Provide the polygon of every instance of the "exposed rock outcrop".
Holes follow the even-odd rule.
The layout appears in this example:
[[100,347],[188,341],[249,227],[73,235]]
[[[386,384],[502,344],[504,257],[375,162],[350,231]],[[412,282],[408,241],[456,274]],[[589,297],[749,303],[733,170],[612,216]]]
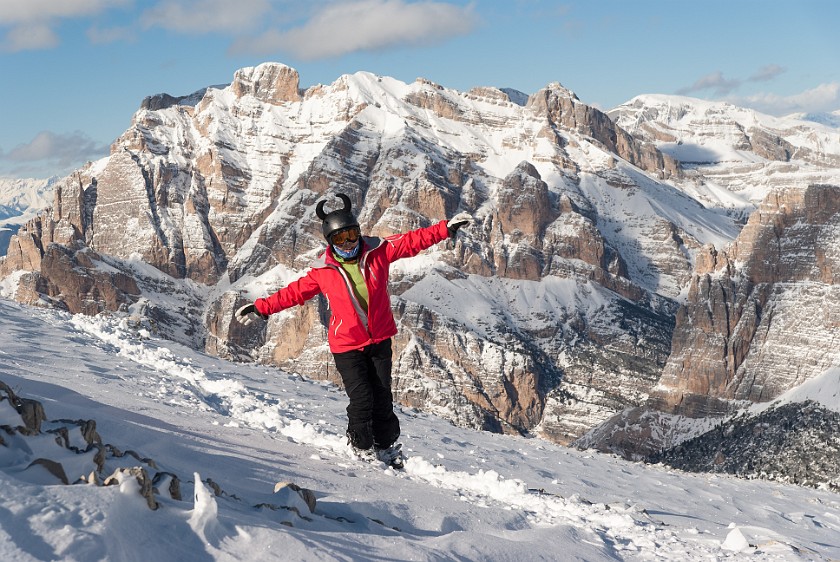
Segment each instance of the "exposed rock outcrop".
[[[123,450],[102,441],[94,420],[49,420],[40,401],[18,396],[8,385],[0,380],[0,408],[6,408],[7,403],[20,417],[21,424],[0,424],[0,447],[14,450],[9,458],[15,462],[5,464],[2,469],[13,472],[18,479],[44,482],[43,472],[57,483],[68,485],[83,483],[101,486],[122,486],[129,480],[151,510],[157,510],[163,501],[183,501],[181,488],[187,482],[174,473],[160,468],[159,461],[144,457],[132,450]],[[281,509],[302,519],[316,510],[316,497],[312,491],[290,482],[277,483],[270,503],[262,502],[252,505],[256,509],[268,507],[275,511]],[[204,482],[212,489],[215,496],[236,497],[225,492],[221,486],[207,478]],[[44,440],[42,435],[53,435],[55,440]],[[8,439],[17,435],[23,439]],[[76,472],[70,472],[72,466]]]
[[261,101],[274,105],[278,105],[287,102],[295,102],[301,99],[299,88],[299,75],[297,71],[285,65],[271,64],[262,64],[255,67],[244,68],[236,71],[231,88],[234,94],[238,97],[250,95]]
[[603,145],[609,151],[657,177],[664,178],[680,175],[678,164],[674,159],[663,154],[652,144],[639,142],[623,129],[617,126],[606,114],[595,108],[580,102],[576,95],[559,84],[553,84],[529,97],[528,107],[540,113],[544,113],[552,123],[564,129],[576,131],[594,139]]

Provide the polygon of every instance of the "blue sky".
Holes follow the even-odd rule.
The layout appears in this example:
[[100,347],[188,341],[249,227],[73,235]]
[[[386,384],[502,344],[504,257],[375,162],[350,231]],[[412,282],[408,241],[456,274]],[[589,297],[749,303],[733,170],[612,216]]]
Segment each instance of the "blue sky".
[[1,0],[0,5],[0,108],[0,177],[41,177],[68,173],[85,162],[107,155],[109,144],[125,131],[144,96],[160,93],[184,95],[208,86],[229,83],[236,69],[269,61],[284,62],[300,71],[302,87],[332,82],[341,75],[364,70],[409,82],[420,76],[461,91],[476,86],[512,87],[529,94],[555,81],[574,91],[582,101],[606,110],[643,93],[681,94],[706,99],[723,100],[772,114],[840,110],[840,2],[833,0],[574,0],[553,2],[537,0],[182,0]]

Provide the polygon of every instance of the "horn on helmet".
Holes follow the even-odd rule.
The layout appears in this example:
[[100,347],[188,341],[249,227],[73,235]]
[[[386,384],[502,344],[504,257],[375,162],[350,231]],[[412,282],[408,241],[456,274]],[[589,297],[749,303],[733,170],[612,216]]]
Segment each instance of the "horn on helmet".
[[351,210],[351,203],[350,198],[346,195],[342,193],[338,193],[337,196],[339,198],[343,201],[344,205],[344,209],[342,209],[346,212],[350,212]]
[[[346,195],[342,193],[339,193],[335,195],[342,200],[344,206],[342,210],[349,213],[351,210],[351,203],[350,198]],[[316,214],[322,221],[326,219],[327,215],[324,210],[324,206],[327,201],[323,200],[317,204],[316,209]]]
[[326,214],[324,211],[324,206],[326,202],[326,200],[321,200],[317,205],[316,210],[316,214],[318,218],[322,220],[322,221],[326,219]]

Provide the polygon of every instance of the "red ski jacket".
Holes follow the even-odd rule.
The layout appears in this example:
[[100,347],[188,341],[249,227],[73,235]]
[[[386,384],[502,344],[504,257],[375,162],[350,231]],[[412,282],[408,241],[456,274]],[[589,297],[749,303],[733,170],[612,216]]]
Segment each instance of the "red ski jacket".
[[352,281],[334,257],[329,247],[312,265],[310,270],[302,277],[268,297],[254,301],[255,308],[263,315],[273,314],[296,305],[301,305],[313,297],[322,293],[326,296],[331,311],[328,340],[331,352],[340,353],[357,349],[388,339],[398,333],[391,308],[388,287],[390,264],[398,259],[415,256],[423,250],[449,237],[445,220],[431,226],[385,238],[363,237],[359,265],[368,290],[368,309],[366,314],[355,297],[352,287]]

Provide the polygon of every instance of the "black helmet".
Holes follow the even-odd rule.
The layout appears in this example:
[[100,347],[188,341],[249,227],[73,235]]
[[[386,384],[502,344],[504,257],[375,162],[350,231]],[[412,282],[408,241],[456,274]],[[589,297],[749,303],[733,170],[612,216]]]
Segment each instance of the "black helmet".
[[324,213],[324,206],[327,201],[321,201],[317,204],[316,211],[316,215],[323,221],[322,228],[322,232],[328,243],[331,235],[339,231],[352,227],[359,227],[359,223],[351,212],[351,202],[348,196],[339,192],[336,196],[343,201],[344,205],[342,209],[335,210],[329,213]]

